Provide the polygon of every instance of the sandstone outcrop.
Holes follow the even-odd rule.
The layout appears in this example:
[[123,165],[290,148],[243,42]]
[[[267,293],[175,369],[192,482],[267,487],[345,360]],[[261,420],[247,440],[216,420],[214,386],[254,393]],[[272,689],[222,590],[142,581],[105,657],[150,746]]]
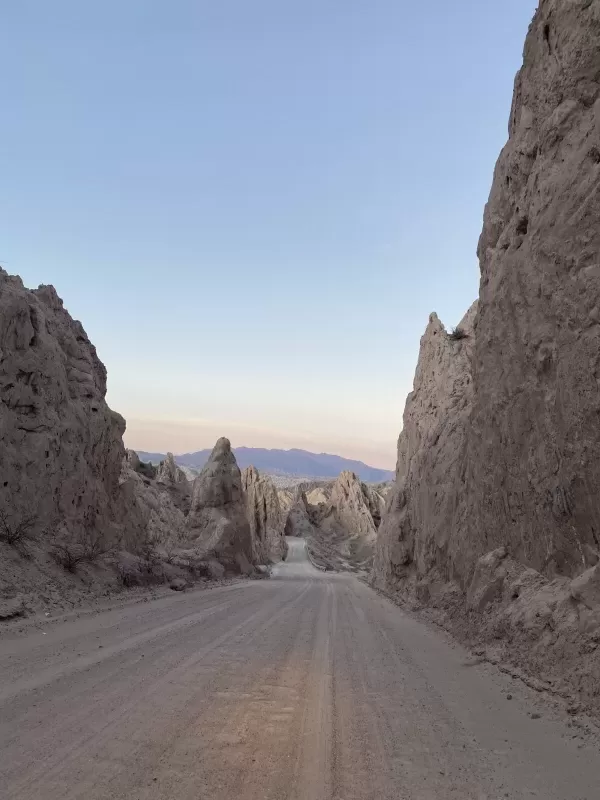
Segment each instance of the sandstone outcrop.
[[303,492],[300,495],[291,506],[287,514],[284,530],[285,535],[300,538],[309,538],[313,532],[313,526],[310,519],[309,510],[310,507]]
[[597,703],[597,638],[600,632],[594,588],[600,545],[600,502],[596,488],[600,479],[600,439],[598,385],[600,370],[600,226],[600,6],[587,0],[542,0],[527,35],[523,66],[516,78],[508,141],[497,164],[478,249],[481,273],[479,299],[454,335],[447,333],[433,315],[423,338],[413,392],[408,396],[398,450],[397,477],[379,533],[373,580],[386,591],[399,592],[414,603],[441,609],[455,631],[472,641],[478,641],[556,686],[576,688],[591,703]]
[[[142,532],[139,542],[150,541],[157,548],[168,551],[186,545],[186,516],[179,503],[179,496],[174,494],[171,486],[149,478],[135,469],[136,455],[133,451],[127,451],[127,455],[123,462],[120,479],[122,489],[127,493],[130,517],[135,515],[138,521],[138,529]],[[133,550],[137,549],[134,543]]]
[[246,513],[246,503],[242,483],[242,478],[228,439],[222,437],[216,444],[207,463],[193,485],[190,511],[186,521],[188,539],[192,540],[199,553],[208,555],[213,553],[226,567],[245,573],[252,573],[255,554],[251,529]]
[[184,515],[188,514],[190,509],[191,489],[191,484],[187,477],[186,473],[180,468],[176,464],[172,453],[168,453],[165,460],[159,463],[156,473],[156,482],[168,492],[173,503]]
[[376,538],[377,526],[372,511],[380,520],[382,504],[375,492],[363,484],[355,473],[343,471],[332,486],[330,497],[325,507],[321,523],[347,532],[351,537],[363,539],[366,543],[373,544]]
[[157,469],[156,478],[157,482],[170,486],[177,486],[181,485],[187,488],[188,480],[184,471],[176,465],[173,454],[169,452],[166,456],[165,460],[161,461]]
[[281,509],[278,493],[273,483],[268,476],[261,476],[256,468],[250,466],[242,471],[242,485],[246,500],[246,511],[251,530],[254,546],[254,554],[256,563],[267,564],[285,559],[288,550],[284,535],[284,515]]
[[374,568],[375,579],[382,587],[394,589],[410,576],[423,575],[438,564],[446,576],[454,554],[461,552],[462,542],[460,532],[454,538],[456,507],[464,490],[462,479],[465,449],[473,396],[471,357],[475,337],[474,325],[477,307],[474,303],[458,326],[463,335],[460,339],[452,339],[436,315],[432,314],[421,342],[413,390],[407,398],[402,432],[399,437],[396,480],[387,502],[387,508],[378,537]]
[[0,467],[0,505],[13,524],[26,517],[34,516],[38,533],[49,540],[60,535],[81,537],[100,531],[113,541],[135,535],[128,522],[119,480],[124,451],[122,436],[126,426],[123,419],[106,405],[106,371],[80,323],[71,318],[53,287],[41,286],[35,290],[26,290],[21,280],[0,269]]
[[509,139],[497,163],[478,250],[481,272],[480,299],[473,359],[474,400],[470,423],[465,479],[470,488],[464,517],[476,555],[506,543],[512,555],[546,574],[575,575],[591,563],[600,547],[600,498],[596,490],[600,478],[598,377],[600,373],[600,226],[600,51],[600,5],[586,0],[542,0],[525,42],[523,67],[517,75],[509,126]]
[[306,538],[309,551],[318,565],[333,569],[359,571],[368,568],[372,560],[377,531],[385,501],[374,489],[361,482],[355,473],[345,471],[334,481],[300,488],[300,495],[288,515],[286,530],[287,535],[299,535]]

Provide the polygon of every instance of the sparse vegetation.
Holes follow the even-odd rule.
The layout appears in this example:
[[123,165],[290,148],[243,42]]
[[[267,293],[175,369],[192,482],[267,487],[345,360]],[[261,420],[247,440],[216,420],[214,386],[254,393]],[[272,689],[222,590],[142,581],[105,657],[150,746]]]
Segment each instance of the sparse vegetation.
[[97,530],[87,530],[81,537],[79,543],[83,553],[83,560],[92,563],[96,561],[99,557],[108,553],[112,549],[108,542],[104,532]]
[[459,341],[468,338],[468,335],[464,329],[458,326],[453,328],[451,332],[447,334],[449,339],[452,341]]
[[158,549],[159,541],[158,537],[153,535],[147,528],[136,549],[141,562],[139,567],[148,575],[153,575],[156,567],[161,561],[160,555]]
[[85,560],[85,555],[82,546],[76,542],[67,542],[56,543],[52,551],[52,556],[57,563],[70,573],[75,573],[78,565]]
[[155,466],[150,462],[146,462],[140,461],[138,466],[136,467],[136,471],[141,475],[147,478],[152,479],[156,477],[157,470]]
[[0,541],[3,541],[11,546],[18,548],[23,547],[27,542],[36,538],[36,530],[38,519],[36,515],[26,515],[17,520],[11,521],[9,517],[4,511],[0,510]]

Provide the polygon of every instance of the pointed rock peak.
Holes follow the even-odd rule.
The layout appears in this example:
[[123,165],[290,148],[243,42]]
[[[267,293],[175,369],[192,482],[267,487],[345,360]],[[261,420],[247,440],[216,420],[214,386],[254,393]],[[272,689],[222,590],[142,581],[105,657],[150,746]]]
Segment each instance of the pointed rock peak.
[[238,502],[242,499],[242,480],[240,471],[228,439],[223,437],[218,440],[205,466],[194,482],[194,504],[196,508],[204,506],[220,506]]
[[237,571],[243,571],[242,566],[232,567],[241,558],[246,563],[255,563],[255,551],[252,533],[246,513],[246,500],[242,484],[242,476],[232,451],[229,440],[222,438],[216,444],[207,463],[194,482],[190,510],[187,519],[188,532],[196,537],[196,543],[200,551],[213,552]]
[[337,479],[338,482],[343,483],[349,484],[354,483],[360,483],[360,478],[352,471],[346,470],[341,472]]
[[220,437],[216,443],[211,453],[210,460],[230,455],[234,458],[232,451],[231,446],[230,440],[225,437]]
[[354,494],[357,496],[362,493],[362,483],[359,477],[354,472],[346,470],[340,473],[333,486],[331,496],[334,499],[341,494],[346,495]]
[[168,452],[165,459],[160,464],[157,471],[157,480],[162,483],[175,484],[187,482],[186,476],[183,470],[176,465],[173,453]]
[[125,449],[125,458],[128,463],[133,470],[137,471],[140,465],[140,460],[138,455],[136,451],[129,449]]
[[429,316],[428,327],[435,327],[442,328],[444,327],[436,312],[431,312]]
[[256,467],[250,465],[242,471],[242,475],[243,479],[245,485],[253,482],[257,482],[262,477]]

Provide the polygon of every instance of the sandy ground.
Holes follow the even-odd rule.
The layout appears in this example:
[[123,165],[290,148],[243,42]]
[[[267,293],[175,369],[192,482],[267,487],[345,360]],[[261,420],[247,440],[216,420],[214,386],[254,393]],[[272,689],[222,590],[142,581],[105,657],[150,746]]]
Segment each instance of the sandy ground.
[[549,800],[596,800],[600,794],[600,750],[592,737],[584,738],[539,696],[489,665],[475,663],[464,650],[378,596],[352,576],[317,572],[306,560],[303,541],[291,539],[289,561],[276,569],[272,580],[243,582],[206,591],[192,591],[36,628],[5,632],[0,639],[0,795],[7,800],[54,800],[58,798],[165,800],[293,799],[298,800],[404,800],[530,798]]

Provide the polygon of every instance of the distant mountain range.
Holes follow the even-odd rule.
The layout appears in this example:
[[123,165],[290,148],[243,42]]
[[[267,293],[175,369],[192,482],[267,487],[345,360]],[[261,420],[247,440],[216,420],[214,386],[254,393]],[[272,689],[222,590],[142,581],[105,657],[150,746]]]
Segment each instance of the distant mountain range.
[[[380,482],[392,480],[395,475],[392,471],[371,467],[362,462],[324,453],[318,454],[298,449],[284,450],[241,447],[233,449],[240,469],[253,465],[260,471],[276,475],[296,475],[319,478],[333,478],[338,476],[341,471],[348,470],[354,472],[365,482]],[[180,466],[198,470],[203,467],[211,452],[210,448],[195,452],[175,456],[175,460]],[[141,451],[137,451],[140,459],[157,464],[165,458],[165,454]]]

